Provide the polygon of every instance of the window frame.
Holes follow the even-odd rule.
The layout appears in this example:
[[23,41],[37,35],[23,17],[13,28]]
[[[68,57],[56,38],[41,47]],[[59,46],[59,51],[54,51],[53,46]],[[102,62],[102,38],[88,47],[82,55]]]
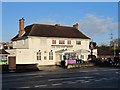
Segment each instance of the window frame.
[[71,45],[71,40],[69,40],[68,39],[67,44]]
[[81,45],[81,41],[76,41],[76,45]]
[[59,40],[59,44],[65,44],[65,40]]
[[37,53],[37,60],[41,60],[41,52],[40,49]]
[[56,40],[52,40],[52,44],[56,44]]
[[49,53],[49,60],[53,60],[53,52],[52,49]]

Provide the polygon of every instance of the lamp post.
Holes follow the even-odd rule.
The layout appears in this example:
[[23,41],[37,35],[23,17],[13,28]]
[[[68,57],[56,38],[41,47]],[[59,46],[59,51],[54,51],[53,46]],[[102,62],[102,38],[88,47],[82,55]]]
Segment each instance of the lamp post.
[[114,53],[114,58],[116,55],[116,46],[114,41],[113,47]]
[[93,43],[90,44],[91,56],[91,60],[93,60]]

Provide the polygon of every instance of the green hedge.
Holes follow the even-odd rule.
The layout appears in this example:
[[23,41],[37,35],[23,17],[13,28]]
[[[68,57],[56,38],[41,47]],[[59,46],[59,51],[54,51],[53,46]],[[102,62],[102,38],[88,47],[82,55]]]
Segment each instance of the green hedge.
[[0,65],[7,64],[7,62],[0,61]]

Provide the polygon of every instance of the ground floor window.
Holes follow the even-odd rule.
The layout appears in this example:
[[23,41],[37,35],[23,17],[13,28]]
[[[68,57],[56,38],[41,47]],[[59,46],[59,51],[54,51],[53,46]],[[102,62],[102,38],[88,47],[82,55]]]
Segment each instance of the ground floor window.
[[37,53],[37,60],[41,60],[41,52],[40,49]]
[[0,64],[6,64],[7,62],[7,55],[2,55],[4,56],[0,56]]
[[49,60],[53,60],[53,52],[52,49],[49,53]]
[[81,55],[81,58],[84,59],[84,55]]
[[65,61],[66,60],[75,60],[76,58],[76,53],[65,53],[63,57]]
[[47,56],[44,56],[44,60],[47,60]]

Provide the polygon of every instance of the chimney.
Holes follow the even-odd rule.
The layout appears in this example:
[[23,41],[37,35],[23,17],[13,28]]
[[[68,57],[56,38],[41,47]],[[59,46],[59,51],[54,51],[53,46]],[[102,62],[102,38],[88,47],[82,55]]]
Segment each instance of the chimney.
[[78,24],[77,22],[75,25],[72,26],[78,30]]
[[23,18],[19,20],[19,36],[17,37],[21,37],[24,33],[25,32],[24,29],[24,18]]
[[55,26],[60,26],[60,24],[55,24]]

